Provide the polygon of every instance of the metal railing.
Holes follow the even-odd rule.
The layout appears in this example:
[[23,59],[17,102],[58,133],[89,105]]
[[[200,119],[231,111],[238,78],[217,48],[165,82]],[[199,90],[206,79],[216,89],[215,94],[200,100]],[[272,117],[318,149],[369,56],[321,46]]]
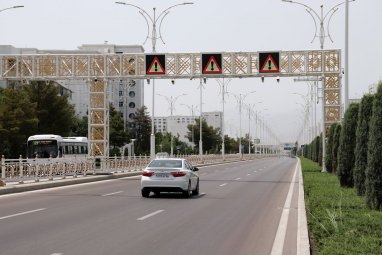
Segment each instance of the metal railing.
[[[99,174],[109,174],[125,172],[138,172],[145,168],[150,162],[150,156],[122,157],[99,158],[93,157],[76,157],[70,158],[24,159],[20,157],[19,159],[6,159],[2,155],[1,162],[1,171],[0,180],[7,182],[12,182],[23,183],[26,181],[33,181],[38,182],[43,179],[46,180],[52,180],[56,178],[64,179],[69,176],[75,178],[79,176],[83,176]],[[186,158],[191,164],[196,166],[217,163],[256,159],[256,158],[274,156],[270,154],[254,154],[250,155],[246,154],[226,154],[223,161],[222,155],[210,154],[208,155],[176,155],[175,158]]]

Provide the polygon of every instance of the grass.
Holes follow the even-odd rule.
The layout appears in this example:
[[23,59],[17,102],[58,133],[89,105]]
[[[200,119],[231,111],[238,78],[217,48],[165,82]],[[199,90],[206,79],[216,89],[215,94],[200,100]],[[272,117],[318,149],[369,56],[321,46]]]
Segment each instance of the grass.
[[312,254],[339,255],[373,255],[382,254],[382,212],[368,209],[365,204],[365,197],[357,196],[354,189],[345,188],[341,188],[338,180],[335,175],[328,173],[321,173],[321,167],[316,163],[302,157],[301,161],[304,181],[305,199],[310,237],[312,249]]

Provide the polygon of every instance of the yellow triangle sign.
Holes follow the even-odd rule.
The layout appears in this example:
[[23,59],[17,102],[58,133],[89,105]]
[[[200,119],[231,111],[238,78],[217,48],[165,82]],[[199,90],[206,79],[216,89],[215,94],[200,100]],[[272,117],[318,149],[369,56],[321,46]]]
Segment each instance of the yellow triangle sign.
[[207,74],[211,74],[222,73],[222,70],[214,57],[215,56],[211,56],[207,64],[204,68],[203,73]]
[[155,57],[152,62],[148,70],[147,69],[147,74],[165,74],[165,70],[160,62],[157,57]]
[[269,54],[260,70],[260,72],[264,73],[269,72],[279,72],[279,68],[272,56],[272,55]]

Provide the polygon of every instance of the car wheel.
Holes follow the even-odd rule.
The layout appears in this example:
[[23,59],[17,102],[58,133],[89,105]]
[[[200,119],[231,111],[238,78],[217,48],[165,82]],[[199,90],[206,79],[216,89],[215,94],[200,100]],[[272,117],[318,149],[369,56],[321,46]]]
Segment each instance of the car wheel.
[[142,189],[141,192],[142,196],[146,198],[149,197],[150,193],[150,190],[146,189]]
[[199,195],[199,180],[198,178],[197,183],[195,190],[192,191],[192,195]]
[[188,187],[186,191],[183,191],[183,195],[185,198],[189,198],[190,197],[192,193],[191,186],[191,182],[189,181]]

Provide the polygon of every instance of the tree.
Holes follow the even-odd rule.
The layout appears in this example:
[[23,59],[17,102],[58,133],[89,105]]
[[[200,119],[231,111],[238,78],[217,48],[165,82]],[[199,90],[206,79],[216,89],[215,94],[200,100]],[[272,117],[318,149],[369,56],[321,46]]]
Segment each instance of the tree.
[[372,114],[373,100],[374,96],[370,94],[368,95],[364,95],[360,104],[358,118],[358,123],[356,131],[356,139],[355,156],[354,179],[354,185],[356,189],[358,195],[365,195],[365,172],[367,165],[367,149],[369,130],[369,124]]
[[332,167],[333,173],[335,173],[337,172],[338,160],[338,150],[340,142],[341,133],[342,127],[339,123],[336,127],[333,137],[333,141],[332,156]]
[[28,93],[31,102],[36,103],[36,115],[39,120],[37,134],[57,134],[63,136],[67,136],[70,134],[72,126],[72,121],[75,113],[73,105],[70,104],[68,100],[68,95],[59,95],[59,88],[52,82],[47,83],[44,81],[32,81],[31,84],[27,84],[23,86],[24,90]]
[[382,82],[379,82],[378,90],[376,94],[373,102],[372,115],[370,122],[369,138],[368,147],[368,152],[367,157],[368,161],[366,171],[366,202],[369,207],[374,209],[381,210],[382,208],[382,141],[382,129],[381,131],[382,123]]
[[330,127],[328,137],[326,150],[325,165],[326,168],[328,172],[333,172],[332,164],[333,160],[333,148],[334,136],[336,128],[338,124],[339,123],[333,123]]
[[77,136],[88,137],[88,118],[87,116],[83,116],[81,119],[79,116],[74,116],[72,122],[72,127],[71,129],[70,136]]
[[[221,145],[222,139],[220,134],[220,130],[207,125],[207,123],[204,119],[202,122],[202,131],[203,149],[204,151],[208,151],[210,153],[216,153],[218,152]],[[200,138],[200,132],[199,127],[200,119],[195,119],[194,130],[194,139],[195,145],[199,144]],[[189,131],[188,133],[187,131],[187,137],[189,141],[192,141],[192,125],[188,125],[187,127]]]
[[341,186],[348,187],[353,187],[354,183],[353,178],[353,173],[355,161],[355,154],[354,156],[355,146],[356,130],[358,118],[359,104],[355,103],[351,103],[349,107],[345,113],[342,131],[341,132],[340,142],[338,156],[338,164],[337,175],[339,179]]
[[128,133],[125,129],[124,124],[121,117],[119,112],[116,111],[114,107],[110,105],[109,110],[110,119],[109,140],[111,149],[110,151],[110,155],[120,155],[120,150],[118,149],[129,142],[129,137]]
[[150,150],[150,146],[151,126],[151,119],[149,115],[148,114],[146,106],[142,106],[141,108],[138,108],[132,122],[132,127],[130,131],[130,137],[136,139],[134,149],[135,153],[139,155],[140,154],[149,154]]
[[8,158],[17,158],[21,155],[25,155],[26,148],[25,147],[28,136],[35,134],[37,130],[38,120],[36,116],[36,103],[31,102],[30,98],[22,86],[13,84],[3,90],[3,94],[1,104],[2,105],[0,115],[0,153]]

